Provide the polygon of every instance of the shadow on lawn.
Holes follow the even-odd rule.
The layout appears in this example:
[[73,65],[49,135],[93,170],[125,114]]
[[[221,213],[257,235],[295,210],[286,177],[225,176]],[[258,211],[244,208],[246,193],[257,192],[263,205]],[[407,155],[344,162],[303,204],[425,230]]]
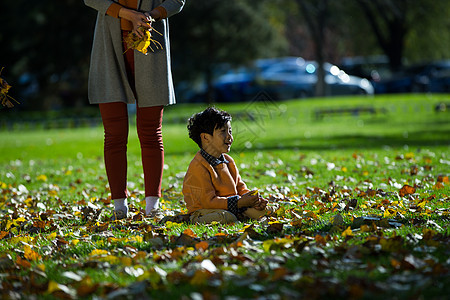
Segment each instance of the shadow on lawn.
[[[397,134],[395,135],[372,135],[350,134],[335,135],[328,138],[324,137],[315,137],[305,138],[305,136],[283,138],[281,134],[279,138],[271,140],[259,140],[251,136],[249,140],[252,147],[246,147],[249,141],[243,140],[241,136],[238,140],[236,139],[231,149],[231,154],[235,155],[242,152],[267,151],[274,150],[295,150],[312,151],[331,150],[360,149],[402,148],[405,146],[419,148],[441,146],[450,146],[450,130],[423,130],[419,131],[409,132],[404,135]],[[176,155],[185,154],[191,150],[181,147],[173,151],[166,149],[166,154]]]
[[[396,148],[400,148],[406,145],[410,147],[445,146],[450,146],[450,141],[448,138],[450,131],[425,131],[421,132],[416,132],[408,133],[408,137],[397,135],[388,136],[370,135],[339,135],[328,138],[281,138],[273,141],[273,143],[267,142],[263,144],[259,144],[255,147],[249,148],[245,148],[245,151],[278,150],[283,149],[310,150],[350,149],[356,148],[359,149],[377,149],[387,147]],[[235,147],[232,152],[242,152],[243,149]]]

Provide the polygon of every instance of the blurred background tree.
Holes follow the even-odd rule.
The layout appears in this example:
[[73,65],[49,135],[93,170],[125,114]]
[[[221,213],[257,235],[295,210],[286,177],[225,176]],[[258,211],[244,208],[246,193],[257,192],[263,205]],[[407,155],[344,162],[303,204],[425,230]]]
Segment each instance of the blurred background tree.
[[[224,66],[230,67],[245,64],[257,58],[294,55],[310,60],[322,60],[337,64],[346,56],[386,54],[394,68],[405,61],[414,62],[449,58],[450,38],[450,0],[343,0],[339,1],[281,0],[243,0],[225,1],[217,0],[203,1],[188,0],[184,11],[170,20],[174,77],[176,87],[186,82],[189,87],[196,82],[206,82],[206,86],[211,86],[215,71]],[[0,2],[0,66],[5,67],[2,75],[12,86],[10,94],[23,102],[17,109],[48,110],[87,105],[87,76],[96,12],[84,5],[83,1],[75,0],[58,1],[46,0],[34,1],[17,0]],[[319,21],[323,24],[319,35],[322,40],[318,41],[310,25]],[[317,5],[322,3],[326,13],[324,19],[317,14]]]
[[254,1],[238,0],[231,1],[215,0],[207,1],[187,1],[182,13],[173,18],[171,22],[171,45],[173,52],[178,54],[172,55],[175,77],[191,80],[204,80],[207,86],[207,99],[211,102],[213,96],[212,85],[215,69],[226,64],[233,66],[243,65],[259,57],[272,57],[286,54],[286,43],[282,31],[283,27],[279,18],[273,18],[273,13],[283,17],[279,7],[271,5],[271,0]]
[[30,109],[49,109],[80,105],[86,104],[87,80],[87,75],[93,30],[96,15],[94,10],[87,8],[82,1],[76,0],[55,1],[51,0],[30,1],[22,0],[2,1],[0,5],[0,65],[5,67],[3,75],[8,78],[12,85],[11,92],[18,93],[17,97],[23,104],[19,107]]
[[[389,59],[391,70],[398,70],[403,66],[404,58],[408,57],[414,60],[430,58],[445,58],[448,54],[448,49],[443,48],[448,46],[450,25],[449,2],[445,0],[430,1],[424,0],[358,0],[357,3],[363,12],[361,24],[368,24],[372,32],[372,38],[375,38],[378,47]],[[354,27],[355,30],[359,30],[359,37],[366,31],[366,27]],[[430,45],[434,45],[431,49],[426,50]]]

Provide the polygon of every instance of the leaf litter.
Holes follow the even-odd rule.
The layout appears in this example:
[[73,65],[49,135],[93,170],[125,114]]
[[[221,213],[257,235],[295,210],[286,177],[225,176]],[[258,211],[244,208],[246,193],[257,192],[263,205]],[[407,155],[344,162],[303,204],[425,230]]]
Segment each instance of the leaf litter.
[[[110,222],[107,213],[112,202],[106,198],[98,198],[98,190],[73,184],[73,192],[82,196],[72,197],[61,188],[63,184],[49,174],[38,174],[27,183],[16,181],[0,182],[0,207],[3,213],[0,222],[0,274],[2,281],[0,292],[3,298],[17,298],[21,295],[58,298],[103,297],[113,298],[168,295],[177,298],[210,298],[217,294],[251,299],[281,294],[283,298],[300,298],[317,299],[327,297],[363,299],[395,293],[401,298],[423,295],[438,298],[445,293],[449,282],[449,233],[447,227],[449,216],[449,176],[428,174],[410,153],[388,161],[410,161],[415,164],[409,173],[398,172],[398,177],[388,176],[376,181],[379,174],[366,178],[361,155],[353,155],[358,176],[347,174],[354,165],[339,166],[339,161],[328,162],[322,159],[307,167],[293,168],[287,163],[267,174],[262,168],[260,176],[274,177],[280,183],[257,187],[266,193],[266,197],[281,205],[275,217],[267,217],[257,221],[231,225],[190,225],[182,207],[182,195],[176,189],[168,188],[162,202],[167,211],[163,220],[144,217],[142,204],[130,205],[132,217],[125,220]],[[324,184],[316,184],[319,173],[327,179]],[[74,182],[81,182],[73,173],[68,174]],[[191,291],[186,295],[178,294],[177,289]],[[279,158],[276,164],[265,164],[275,168],[279,167]],[[17,178],[31,175],[15,173]],[[142,193],[137,190],[133,193],[137,197]],[[294,179],[294,184],[285,184]]]

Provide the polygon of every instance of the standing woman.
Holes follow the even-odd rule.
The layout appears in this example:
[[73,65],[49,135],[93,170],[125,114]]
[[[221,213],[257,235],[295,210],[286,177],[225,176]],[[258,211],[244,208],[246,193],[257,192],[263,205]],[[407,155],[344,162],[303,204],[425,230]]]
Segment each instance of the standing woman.
[[[164,106],[175,103],[170,61],[169,27],[167,18],[181,11],[186,0],[84,0],[86,5],[98,11],[91,57],[88,94],[90,103],[99,105],[104,128],[104,156],[106,171],[115,208],[114,219],[126,218],[128,212],[127,197],[127,145],[129,126],[128,121],[127,104],[136,102],[136,120],[138,137],[140,142],[145,185],[146,215],[154,215],[158,212],[164,159],[164,152],[161,129]],[[128,50],[124,38],[131,32],[142,37],[141,26],[152,27],[163,35],[151,34],[163,46],[145,55],[133,49]],[[148,25],[152,18],[154,21]]]

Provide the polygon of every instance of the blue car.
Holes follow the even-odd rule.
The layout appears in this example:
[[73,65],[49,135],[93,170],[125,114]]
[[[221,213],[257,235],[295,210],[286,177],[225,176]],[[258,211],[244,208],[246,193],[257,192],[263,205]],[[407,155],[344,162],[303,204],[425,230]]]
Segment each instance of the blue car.
[[402,71],[392,74],[391,78],[384,80],[375,83],[375,93],[398,93],[421,92],[441,92],[446,93],[450,92],[449,82],[450,64],[450,60],[445,60],[443,61],[436,61],[428,63],[417,64],[403,69]]
[[[280,100],[310,97],[314,96],[317,79],[317,63],[313,61],[306,61],[300,57],[283,57],[283,58],[259,60],[255,61],[252,67],[239,69],[235,72],[231,72],[223,75],[218,78],[214,85],[217,101],[229,102],[240,101],[248,101],[255,97],[259,92],[264,91],[270,95],[274,100]],[[371,95],[375,92],[372,85],[367,79],[349,75],[334,65],[328,63],[324,64],[326,88],[326,96],[357,94],[364,94]]]

